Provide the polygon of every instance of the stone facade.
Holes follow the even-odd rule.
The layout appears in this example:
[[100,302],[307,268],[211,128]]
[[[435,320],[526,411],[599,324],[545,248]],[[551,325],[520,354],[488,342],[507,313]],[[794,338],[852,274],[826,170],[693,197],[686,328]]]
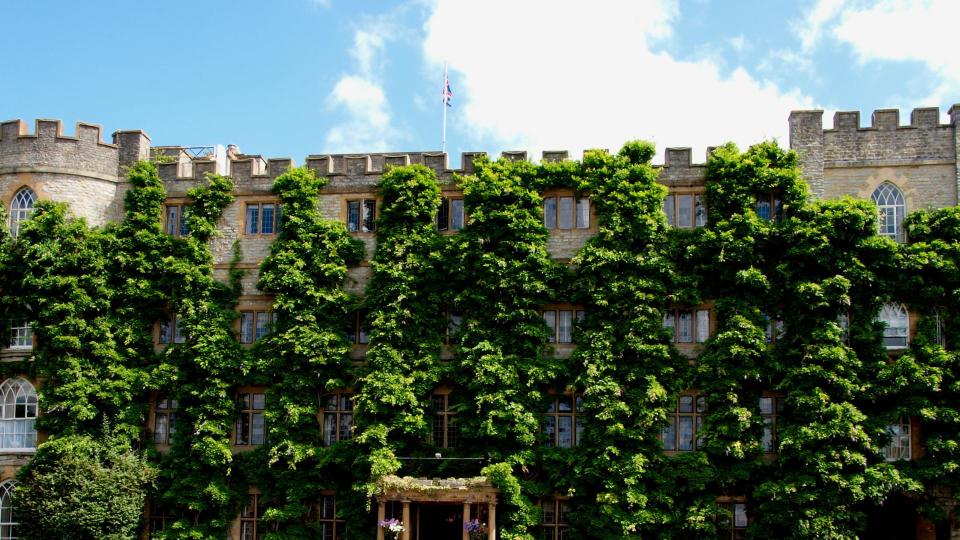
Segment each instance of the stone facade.
[[[890,181],[904,193],[906,211],[958,205],[960,189],[960,104],[949,109],[950,122],[941,125],[937,108],[914,109],[908,125],[900,125],[898,110],[874,110],[869,128],[860,126],[859,112],[837,112],[831,129],[824,129],[821,111],[793,111],[789,117],[790,147],[800,154],[804,175],[815,198],[830,199],[849,196],[868,200],[879,184]],[[151,147],[151,139],[141,131],[115,131],[111,143],[102,142],[100,127],[78,122],[74,136],[64,135],[60,121],[37,120],[32,134],[24,122],[17,120],[0,124],[0,200],[8,210],[16,191],[28,186],[42,199],[68,203],[72,213],[96,227],[122,218],[123,197],[127,189],[124,169],[138,160],[160,155],[176,158],[157,165],[168,192],[168,204],[188,203],[187,191],[203,182],[205,174],[217,170],[215,159],[186,157],[182,147]],[[260,263],[269,253],[275,234],[247,234],[245,223],[246,205],[278,202],[271,189],[275,178],[294,164],[291,159],[267,159],[234,151],[228,153],[228,173],[236,184],[236,199],[224,212],[212,243],[217,278],[225,279],[237,245],[240,249],[239,267],[245,271],[239,309],[269,309],[271,298],[256,288]],[[436,171],[445,197],[461,197],[455,177],[472,173],[478,152],[463,153],[461,169],[449,169],[446,153],[393,153],[354,155],[310,155],[304,164],[329,180],[318,203],[324,218],[345,222],[347,200],[377,199],[375,187],[388,165],[422,164]],[[703,192],[705,164],[693,163],[690,148],[667,148],[659,179],[673,194],[695,194]],[[553,258],[568,262],[598,229],[592,209],[589,228],[551,229],[547,247]],[[345,287],[352,292],[362,294],[370,278],[370,264],[366,261],[350,270]],[[0,454],[0,480],[9,479],[30,454]],[[367,260],[374,256],[375,233],[354,233],[365,243]],[[0,360],[25,358],[30,352],[1,349]],[[569,159],[566,151],[547,151],[541,157],[545,161]],[[505,159],[527,160],[526,152],[503,152]],[[365,355],[365,346],[356,347],[352,356],[359,361]],[[569,356],[572,346],[557,346],[558,356]],[[691,345],[682,351],[696,357],[696,345]],[[556,195],[573,196],[559,190]]]

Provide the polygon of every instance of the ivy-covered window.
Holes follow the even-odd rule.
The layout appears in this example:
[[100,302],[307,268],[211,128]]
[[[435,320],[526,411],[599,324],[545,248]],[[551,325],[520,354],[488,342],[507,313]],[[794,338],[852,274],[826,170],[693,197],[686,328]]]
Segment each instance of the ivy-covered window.
[[241,512],[240,521],[240,540],[260,540],[266,535],[266,529],[261,519],[264,509],[260,495],[255,493],[249,493],[247,496],[247,501]]
[[270,311],[254,310],[245,310],[240,312],[240,342],[244,344],[251,344],[268,334],[272,325],[275,321],[275,313]]
[[706,397],[694,394],[682,394],[677,399],[674,410],[667,416],[667,425],[662,429],[661,438],[665,451],[696,451],[701,442],[700,435],[703,417],[707,411]]
[[185,332],[180,320],[176,314],[171,314],[168,319],[161,320],[159,334],[159,343],[163,344],[176,343],[185,343]]
[[376,210],[376,199],[356,199],[346,201],[346,223],[349,232],[375,232]]
[[464,227],[465,221],[464,202],[462,198],[453,198],[443,197],[437,214],[437,229],[440,231],[459,231]]
[[572,196],[547,196],[543,198],[544,224],[547,229],[588,229],[590,225],[590,198],[576,198]]
[[769,221],[778,222],[782,221],[784,217],[783,206],[782,200],[779,193],[772,193],[755,197],[755,209],[757,216],[761,219]]
[[11,202],[9,224],[10,222],[10,234],[14,237],[18,236],[20,224],[28,219],[32,213],[37,197],[34,191],[28,187],[24,187],[17,191]]
[[153,430],[154,436],[154,443],[158,445],[168,445],[172,444],[176,425],[176,412],[178,408],[178,401],[164,397],[160,397],[155,401]]
[[879,214],[878,231],[879,235],[888,237],[897,242],[904,242],[903,220],[905,215],[905,203],[903,195],[899,188],[890,182],[884,182],[873,192],[871,198],[877,206]]
[[441,448],[456,448],[459,444],[459,427],[456,422],[456,412],[453,408],[452,397],[450,393],[436,393],[431,396],[432,420],[432,444]]
[[5,380],[0,386],[0,399],[2,399],[2,412],[0,412],[0,450],[31,450],[36,448],[37,433],[35,427],[35,422],[38,414],[37,395],[33,385],[20,377]]
[[252,446],[265,444],[265,425],[264,420],[265,394],[257,392],[240,392],[237,396],[237,419],[235,429],[235,445],[242,446]]
[[446,310],[444,313],[447,323],[445,330],[445,344],[450,345],[457,342],[458,337],[462,323],[462,315],[458,312]]
[[746,510],[746,503],[742,502],[726,501],[720,501],[719,504],[724,510],[726,515],[720,538],[728,538],[732,540],[740,540],[746,538],[746,532],[749,522]]
[[346,336],[348,341],[353,344],[360,345],[365,345],[369,343],[369,339],[368,326],[366,321],[367,315],[367,310],[357,310],[349,313],[346,320]]
[[170,522],[172,524],[173,519],[166,507],[154,501],[152,501],[149,508],[149,528],[150,538],[156,538],[155,533],[159,533],[165,530]]
[[187,216],[189,205],[181,204],[168,204],[165,208],[165,230],[166,234],[176,237],[183,237],[188,236],[189,232],[187,226]]
[[767,314],[763,314],[765,322],[764,333],[764,338],[766,343],[776,343],[786,336],[785,322],[779,317],[772,317]]
[[673,193],[666,196],[663,203],[663,210],[667,218],[668,224],[674,227],[685,228],[704,227],[707,223],[707,215],[704,196],[702,193],[694,193]]
[[883,448],[884,458],[888,461],[910,460],[912,455],[911,448],[911,425],[909,417],[901,417],[895,422],[887,425],[887,434],[890,438],[890,442]]
[[882,307],[877,319],[885,325],[883,332],[883,345],[888,349],[902,349],[907,347],[909,331],[909,320],[908,313],[904,305],[892,303],[885,303]]
[[935,328],[935,340],[936,344],[946,348],[946,330],[944,321],[939,308],[934,308],[933,312],[933,316]]
[[850,345],[850,317],[848,313],[842,313],[837,316],[837,321],[841,331],[841,338],[844,344]]
[[582,437],[584,426],[582,414],[582,394],[558,395],[551,399],[544,417],[543,431],[546,437],[546,445],[564,448],[571,448],[579,445]]
[[11,324],[11,334],[9,346],[12,349],[31,349],[33,345],[33,336],[31,328],[28,322],[20,321]]
[[274,235],[279,231],[281,216],[281,207],[278,203],[246,203],[245,226],[244,230],[247,235]]
[[354,394],[349,392],[332,392],[323,395],[322,411],[323,441],[328,446],[340,441],[353,439],[353,422]]
[[684,308],[672,308],[666,310],[663,320],[663,325],[670,333],[672,343],[704,343],[709,339],[711,330],[710,317],[710,310],[705,308],[700,309]]
[[321,495],[316,510],[316,514],[320,529],[317,538],[324,540],[346,540],[346,521],[337,517],[337,507],[335,495]]
[[17,530],[19,525],[14,516],[15,511],[14,502],[15,483],[11,480],[7,480],[0,484],[0,540],[16,540],[18,537]]
[[546,309],[541,312],[548,330],[548,343],[553,343],[568,344],[573,342],[573,332],[575,324],[581,322],[585,318],[586,314],[585,310],[573,307],[565,309]]
[[770,454],[778,452],[778,437],[779,425],[785,404],[785,398],[781,396],[765,396],[759,398],[759,409],[764,424],[762,442],[764,452]]
[[540,504],[541,515],[540,534],[536,537],[541,540],[565,540],[568,536],[569,521],[568,517],[573,508],[572,504],[569,500],[563,499],[541,499]]

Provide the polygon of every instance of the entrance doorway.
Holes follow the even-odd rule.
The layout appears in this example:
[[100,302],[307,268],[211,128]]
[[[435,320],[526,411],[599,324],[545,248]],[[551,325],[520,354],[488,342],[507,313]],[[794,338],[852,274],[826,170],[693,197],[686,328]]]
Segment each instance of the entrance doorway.
[[416,505],[415,530],[414,540],[462,540],[463,528],[463,504],[423,503]]

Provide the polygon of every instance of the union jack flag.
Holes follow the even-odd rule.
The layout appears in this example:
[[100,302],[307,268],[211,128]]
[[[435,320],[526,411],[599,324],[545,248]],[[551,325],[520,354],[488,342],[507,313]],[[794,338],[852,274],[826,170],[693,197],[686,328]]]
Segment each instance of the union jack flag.
[[442,94],[442,99],[444,104],[449,107],[452,107],[453,92],[450,86],[449,80],[445,75],[445,79],[444,88]]

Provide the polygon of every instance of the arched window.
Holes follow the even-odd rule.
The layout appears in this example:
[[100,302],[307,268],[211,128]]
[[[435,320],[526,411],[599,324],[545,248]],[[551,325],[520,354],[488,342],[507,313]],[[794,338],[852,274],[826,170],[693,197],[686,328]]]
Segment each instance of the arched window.
[[2,399],[2,409],[0,409],[0,450],[23,449],[35,449],[37,434],[34,426],[37,415],[37,395],[33,386],[27,381],[21,378],[6,379],[0,386],[0,399]]
[[892,239],[897,242],[903,242],[904,238],[902,224],[905,212],[905,206],[903,194],[896,186],[889,182],[884,182],[872,193],[872,199],[878,207],[879,217],[878,234]]
[[17,538],[16,529],[18,524],[14,519],[13,497],[15,484],[12,481],[8,480],[0,484],[0,540],[14,540]]
[[28,219],[33,210],[34,204],[37,199],[35,192],[31,188],[23,187],[14,196],[11,202],[10,213],[10,234],[14,237],[18,235],[20,224],[27,219]]
[[888,349],[899,349],[906,348],[908,339],[909,321],[906,308],[901,304],[885,303],[882,308],[879,315],[879,320],[885,324],[883,335],[883,344]]

